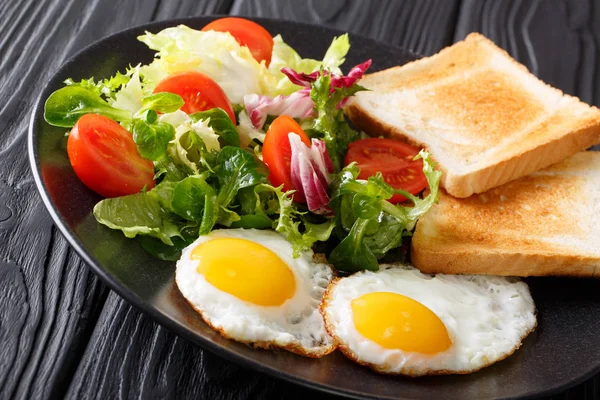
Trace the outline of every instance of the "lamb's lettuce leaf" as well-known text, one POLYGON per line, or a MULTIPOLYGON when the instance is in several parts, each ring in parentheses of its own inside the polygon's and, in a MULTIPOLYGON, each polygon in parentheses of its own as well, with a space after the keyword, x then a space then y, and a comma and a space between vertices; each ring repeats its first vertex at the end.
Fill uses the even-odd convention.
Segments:
POLYGON ((215 108, 208 110, 194 113, 190 115, 191 121, 196 122, 203 121, 212 129, 215 134, 219 136, 218 140, 221 146, 240 146, 240 136, 235 125, 226 112, 220 108, 215 108))
POLYGON ((187 177, 175 185, 173 192, 171 203, 173 211, 180 216, 189 221, 196 221, 200 222, 199 235, 209 234, 217 220, 219 212, 219 206, 216 193, 212 186, 206 182, 206 175, 194 175, 187 177))
POLYGON ((167 92, 159 92, 142 98, 142 110, 151 110, 162 113, 169 113, 174 112, 181 108, 184 104, 184 101, 182 97, 176 94, 167 92))
POLYGON ((216 172, 220 187, 218 195, 218 202, 224 208, 228 207, 231 202, 235 197, 240 189, 267 182, 268 170, 265 164, 261 161, 253 154, 238 147, 226 146, 219 152, 216 162, 217 165, 216 172))
POLYGON ((129 111, 113 107, 106 102, 98 93, 96 90, 77 85, 70 85, 62 88, 52 93, 46 101, 44 111, 44 118, 51 125, 68 128, 73 127, 81 116, 92 113, 99 114, 119 122, 130 122, 132 119, 132 115, 129 111))
POLYGON ((132 129, 134 142, 135 142, 139 153, 143 158, 154 161, 157 161, 166 156, 167 149, 169 144, 175 137, 175 130, 172 125, 162 122, 156 122, 156 113, 150 109, 147 114, 147 118, 143 119, 136 119, 133 124, 132 129))

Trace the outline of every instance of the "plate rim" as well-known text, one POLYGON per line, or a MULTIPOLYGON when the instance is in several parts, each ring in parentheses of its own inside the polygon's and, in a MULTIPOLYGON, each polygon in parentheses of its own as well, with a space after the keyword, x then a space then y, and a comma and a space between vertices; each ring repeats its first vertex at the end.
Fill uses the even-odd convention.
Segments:
MULTIPOLYGON (((27 129, 27 153, 36 188, 46 209, 60 233, 95 275, 114 292, 138 310, 151 318, 161 326, 217 356, 246 368, 314 390, 357 399, 379 399, 383 398, 374 394, 368 394, 306 379, 284 371, 279 370, 236 352, 220 346, 216 343, 193 332, 185 326, 148 304, 135 293, 127 288, 97 262, 88 252, 61 216, 50 196, 41 176, 38 153, 34 143, 36 118, 43 108, 45 101, 43 96, 51 82, 75 59, 106 41, 122 35, 132 34, 141 29, 145 30, 164 25, 174 26, 200 20, 210 20, 233 16, 226 14, 211 14, 154 21, 134 26, 103 36, 85 46, 70 56, 54 71, 40 90, 40 94, 35 98, 27 129)), ((392 48, 416 58, 422 58, 422 55, 410 49, 380 41, 363 35, 318 24, 308 23, 279 18, 239 16, 254 21, 284 22, 306 27, 317 27, 327 30, 336 35, 347 33, 352 37, 358 38, 392 48)), ((517 398, 529 399, 552 395, 573 387, 587 380, 600 372, 600 360, 584 374, 567 382, 563 382, 543 390, 525 393, 517 398)), ((406 397, 382 397, 391 399, 409 399, 406 397)), ((515 398, 500 396, 489 399, 502 399, 515 398)))

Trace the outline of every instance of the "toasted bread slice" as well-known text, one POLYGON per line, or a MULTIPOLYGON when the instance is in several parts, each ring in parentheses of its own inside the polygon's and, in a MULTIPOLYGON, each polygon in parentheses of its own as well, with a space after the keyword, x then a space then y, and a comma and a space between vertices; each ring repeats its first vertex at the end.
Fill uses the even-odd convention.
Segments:
POLYGON ((485 191, 560 161, 599 142, 600 138, 600 111, 542 82, 500 48, 480 34, 471 34, 463 41, 457 43, 435 55, 401 66, 368 75, 361 80, 360 84, 372 90, 358 93, 345 110, 353 123, 371 135, 395 138, 428 149, 444 173, 441 184, 451 195, 462 198, 485 191))
POLYGON ((427 273, 466 274, 483 274, 525 276, 559 275, 564 276, 593 276, 600 273, 600 152, 589 151, 579 153, 551 167, 466 199, 457 199, 441 191, 438 203, 418 221, 412 243, 411 259, 415 266, 427 273))

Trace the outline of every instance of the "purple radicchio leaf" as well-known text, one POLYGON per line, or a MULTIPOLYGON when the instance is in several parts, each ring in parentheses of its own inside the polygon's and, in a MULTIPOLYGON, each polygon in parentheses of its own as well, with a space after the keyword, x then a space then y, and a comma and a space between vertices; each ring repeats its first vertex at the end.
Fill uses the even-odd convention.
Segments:
POLYGON ((360 80, 366 71, 370 67, 372 60, 370 59, 352 68, 348 74, 349 75, 344 76, 336 74, 331 74, 331 88, 339 88, 343 87, 348 88, 355 84, 359 80, 360 80))
POLYGON ((318 78, 320 72, 316 71, 309 74, 297 72, 291 68, 287 67, 283 67, 280 71, 287 76, 290 81, 294 84, 300 86, 307 87, 305 88, 310 88, 312 83, 318 78))
POLYGON ((306 199, 308 208, 311 212, 319 214, 329 214, 332 210, 328 207, 329 199, 327 191, 328 185, 330 181, 330 173, 333 172, 333 165, 326 149, 325 143, 321 140, 313 139, 310 147, 303 143, 297 134, 291 132, 287 135, 290 141, 291 153, 291 180, 298 193, 306 199))
POLYGON ((286 96, 279 95, 273 98, 256 94, 252 94, 244 96, 244 104, 253 126, 257 129, 261 129, 266 121, 268 115, 287 115, 293 118, 307 118, 313 115, 314 104, 310 96, 310 89, 305 88, 286 96))

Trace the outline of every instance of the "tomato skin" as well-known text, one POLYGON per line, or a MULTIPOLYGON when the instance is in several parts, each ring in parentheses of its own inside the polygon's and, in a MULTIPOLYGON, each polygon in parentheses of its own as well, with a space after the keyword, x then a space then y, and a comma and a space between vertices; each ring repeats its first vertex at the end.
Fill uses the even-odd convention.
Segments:
POLYGON ((188 114, 192 114, 196 112, 209 110, 215 108, 221 108, 227 113, 235 125, 236 123, 235 114, 231 104, 222 88, 213 80, 207 76, 198 72, 190 71, 171 75, 161 81, 152 93, 167 92, 176 94, 182 97, 185 102, 181 109, 188 114))
MULTIPOLYGON (((269 169, 270 174, 268 178, 272 185, 277 187, 283 184, 283 190, 286 191, 296 189, 292 183, 291 176, 291 147, 289 142, 288 133, 293 132, 299 135, 301 139, 307 146, 311 146, 310 139, 294 119, 285 115, 281 115, 274 120, 267 131, 263 145, 263 160, 269 169)), ((294 195, 294 202, 303 203, 307 202, 302 194, 296 192, 294 195)))
POLYGON ((149 190, 155 186, 154 175, 154 167, 152 162, 141 157, 130 133, 115 121, 97 114, 86 114, 80 118, 71 131, 67 143, 67 150, 70 162, 77 176, 88 188, 105 197, 114 197, 138 193, 145 187, 149 190))
MULTIPOLYGON (((423 171, 423 159, 412 160, 419 152, 419 148, 395 140, 375 138, 369 138, 350 143, 345 159, 345 165, 356 162, 361 171, 358 178, 364 180, 380 171, 384 179, 392 188, 405 190, 412 194, 417 194, 427 187, 427 181, 423 171)), ((407 200, 404 196, 396 194, 388 200, 394 204, 407 200)))
POLYGON ((252 21, 243 18, 233 17, 227 17, 213 21, 202 28, 202 31, 210 31, 229 32, 241 46, 247 46, 253 56, 258 62, 265 61, 267 68, 270 64, 273 48, 273 39, 270 33, 260 25, 252 21))

